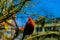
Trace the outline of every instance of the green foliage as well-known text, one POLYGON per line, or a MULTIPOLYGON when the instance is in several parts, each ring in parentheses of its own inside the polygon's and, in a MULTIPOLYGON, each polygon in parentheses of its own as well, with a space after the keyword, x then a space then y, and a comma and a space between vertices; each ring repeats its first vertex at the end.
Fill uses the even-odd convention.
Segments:
POLYGON ((44 26, 45 22, 45 17, 40 17, 34 22, 39 25, 44 26))

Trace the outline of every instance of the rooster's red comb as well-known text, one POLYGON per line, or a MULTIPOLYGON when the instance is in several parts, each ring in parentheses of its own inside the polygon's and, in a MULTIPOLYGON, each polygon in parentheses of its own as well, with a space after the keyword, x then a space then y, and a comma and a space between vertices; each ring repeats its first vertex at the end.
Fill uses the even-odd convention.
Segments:
POLYGON ((32 20, 31 16, 30 18, 29 16, 28 21, 32 20))

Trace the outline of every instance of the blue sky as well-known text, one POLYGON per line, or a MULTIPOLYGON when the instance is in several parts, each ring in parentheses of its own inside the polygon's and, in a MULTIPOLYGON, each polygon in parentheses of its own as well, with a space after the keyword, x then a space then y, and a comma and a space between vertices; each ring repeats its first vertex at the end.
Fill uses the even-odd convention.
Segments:
POLYGON ((48 13, 48 16, 49 14, 53 14, 55 17, 60 17, 60 0, 32 0, 30 3, 24 6, 21 12, 20 12, 17 14, 17 17, 16 20, 19 26, 24 26, 26 23, 27 22, 27 18, 31 16, 29 14, 37 14, 41 16, 45 16, 46 13, 48 13), (22 14, 22 13, 27 13, 28 15, 25 14, 22 14), (22 15, 24 18, 21 18, 22 15), (20 13, 21 13, 21 14, 20 13))

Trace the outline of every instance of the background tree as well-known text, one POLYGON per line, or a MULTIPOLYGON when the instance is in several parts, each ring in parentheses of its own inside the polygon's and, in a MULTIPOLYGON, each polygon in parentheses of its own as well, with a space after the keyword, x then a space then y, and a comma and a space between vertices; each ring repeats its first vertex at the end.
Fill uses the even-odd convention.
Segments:
MULTIPOLYGON (((6 22, 6 21, 11 19, 13 15, 18 13, 19 12, 20 12, 24 5, 27 5, 25 4, 31 1, 29 0, 0 0, 0 23, 5 22, 10 25, 12 24, 6 22)), ((16 27, 17 28, 18 28, 17 24, 16 27)), ((15 20, 14 22, 16 23, 15 20)))
POLYGON ((1 0, 0 3, 1 8, 0 6, 1 11, 0 9, 0 14, 2 14, 2 16, 0 16, 0 22, 4 21, 14 14, 19 13, 17 12, 21 11, 22 8, 27 1, 30 1, 28 0, 20 0, 22 1, 18 0, 17 1, 19 1, 18 4, 14 4, 15 1, 16 3, 16 0, 10 0, 12 1, 4 0, 3 1, 1 0))

